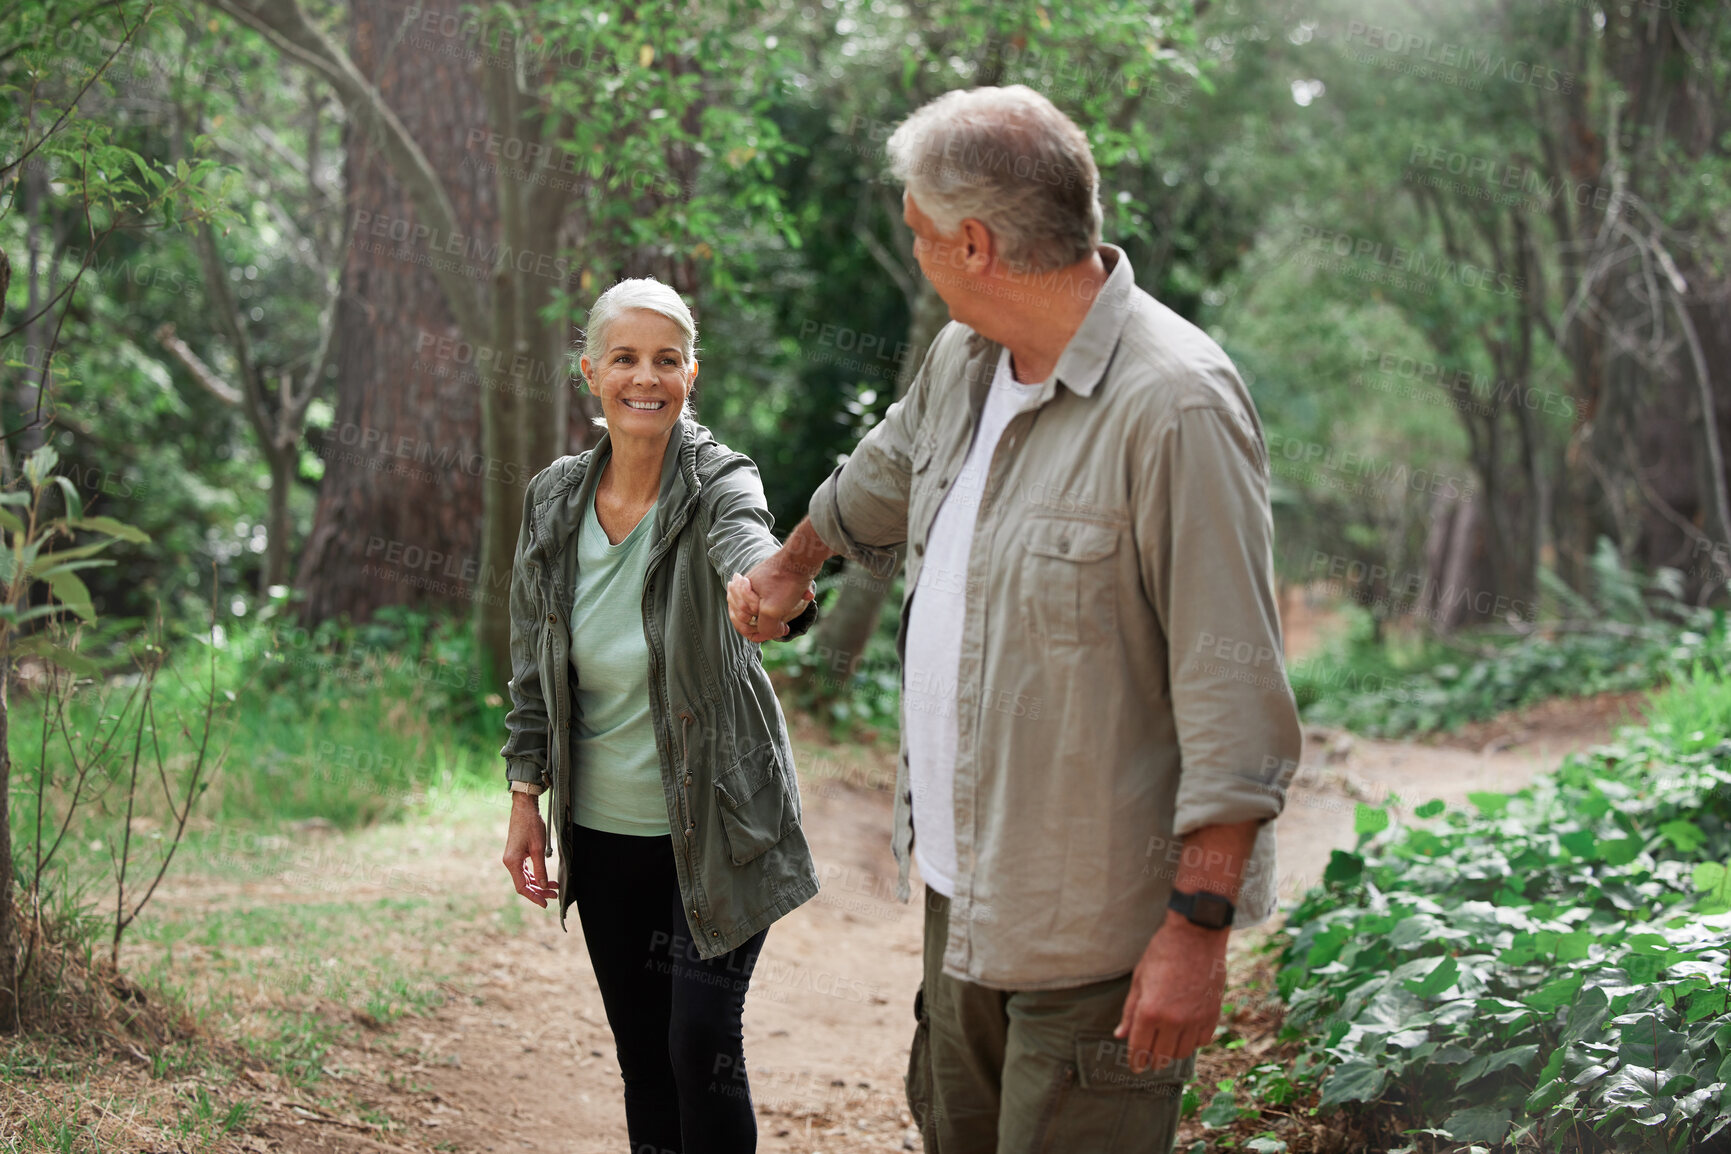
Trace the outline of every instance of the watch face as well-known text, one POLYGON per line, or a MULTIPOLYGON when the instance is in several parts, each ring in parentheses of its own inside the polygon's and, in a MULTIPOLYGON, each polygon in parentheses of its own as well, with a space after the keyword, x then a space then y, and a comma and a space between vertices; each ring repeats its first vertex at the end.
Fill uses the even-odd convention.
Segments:
POLYGON ((1206 892, 1196 894, 1190 916, 1193 921, 1211 928, 1225 928, 1231 924, 1233 906, 1228 900, 1218 895, 1206 892))

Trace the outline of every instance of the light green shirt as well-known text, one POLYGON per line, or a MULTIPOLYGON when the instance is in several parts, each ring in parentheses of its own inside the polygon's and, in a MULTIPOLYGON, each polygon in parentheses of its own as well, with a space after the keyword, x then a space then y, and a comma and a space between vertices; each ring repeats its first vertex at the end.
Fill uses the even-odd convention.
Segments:
POLYGON ((578 677, 574 695, 579 714, 574 730, 575 820, 581 826, 626 835, 668 835, 670 830, 652 719, 642 601, 653 535, 654 505, 619 545, 611 544, 599 523, 591 497, 579 528, 576 592, 571 617, 571 653, 578 677))

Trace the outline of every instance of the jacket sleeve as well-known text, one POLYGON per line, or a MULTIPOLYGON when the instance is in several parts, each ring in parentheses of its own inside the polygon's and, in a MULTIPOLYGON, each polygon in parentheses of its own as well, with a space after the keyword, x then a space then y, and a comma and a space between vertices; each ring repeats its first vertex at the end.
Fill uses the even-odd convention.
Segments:
POLYGON ((546 772, 549 734, 548 713, 542 687, 539 655, 543 624, 536 590, 540 577, 538 564, 525 559, 533 541, 533 506, 540 487, 532 480, 525 493, 520 531, 513 561, 510 589, 510 652, 511 672, 509 690, 512 706, 505 719, 509 739, 500 751, 506 762, 506 780, 548 787, 546 772))
POLYGON ((773 534, 773 521, 755 464, 744 454, 729 452, 712 474, 704 478, 702 506, 706 553, 713 568, 724 583, 737 574, 747 572, 778 549, 780 544, 773 534))
POLYGON ((1168 642, 1169 684, 1182 763, 1173 832, 1181 836, 1206 826, 1263 821, 1239 893, 1240 924, 1252 924, 1272 914, 1275 898, 1273 818, 1280 813, 1301 753, 1302 735, 1295 701, 1286 677, 1274 581, 1266 451, 1252 418, 1225 406, 1183 408, 1154 434, 1135 501, 1139 565, 1168 642))
MULTIPOLYGON (((773 534, 773 521, 755 464, 743 454, 732 453, 704 483, 703 524, 707 557, 724 584, 735 574, 745 573, 778 550, 781 544, 773 534)), ((790 623, 790 633, 780 640, 790 640, 804 633, 816 617, 815 602, 790 623)))
POLYGON ((826 545, 878 575, 886 575, 894 569, 898 556, 895 549, 906 541, 913 461, 935 359, 951 330, 961 328, 953 322, 935 338, 906 394, 890 406, 883 420, 866 433, 844 464, 837 467, 815 492, 808 507, 812 526, 826 545))

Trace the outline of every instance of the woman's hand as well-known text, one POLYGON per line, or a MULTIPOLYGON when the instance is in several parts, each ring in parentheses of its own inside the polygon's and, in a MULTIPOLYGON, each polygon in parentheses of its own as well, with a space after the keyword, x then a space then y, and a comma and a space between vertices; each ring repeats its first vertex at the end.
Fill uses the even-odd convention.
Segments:
POLYGON ((514 881, 516 892, 544 909, 549 900, 558 897, 557 883, 548 878, 546 858, 547 844, 546 825, 539 812, 536 796, 515 790, 512 794, 512 807, 503 862, 514 881))
POLYGON ((726 588, 730 620, 738 632, 748 640, 760 643, 781 638, 790 630, 786 622, 795 618, 815 599, 816 592, 813 584, 807 580, 802 596, 789 592, 789 596, 800 596, 795 606, 785 619, 780 618, 767 603, 768 598, 761 596, 752 578, 742 574, 738 574, 728 581, 726 588))

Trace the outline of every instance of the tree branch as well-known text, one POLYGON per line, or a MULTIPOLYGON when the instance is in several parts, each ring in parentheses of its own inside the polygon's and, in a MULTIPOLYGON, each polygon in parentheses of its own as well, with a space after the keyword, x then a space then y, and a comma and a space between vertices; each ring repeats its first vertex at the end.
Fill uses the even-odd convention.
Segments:
MULTIPOLYGON (((379 92, 359 71, 347 54, 310 23, 298 0, 202 0, 207 6, 225 13, 268 39, 289 57, 318 72, 328 81, 354 122, 365 128, 383 151, 394 175, 404 186, 422 222, 448 236, 460 233, 456 212, 443 185, 427 157, 379 92)), ((430 267, 460 328, 472 341, 485 342, 489 331, 478 288, 453 265, 435 261, 430 267)))
POLYGON ((173 323, 165 323, 156 330, 155 335, 160 343, 184 365, 198 384, 224 404, 235 406, 241 405, 245 399, 242 393, 229 385, 213 370, 178 336, 173 323))

